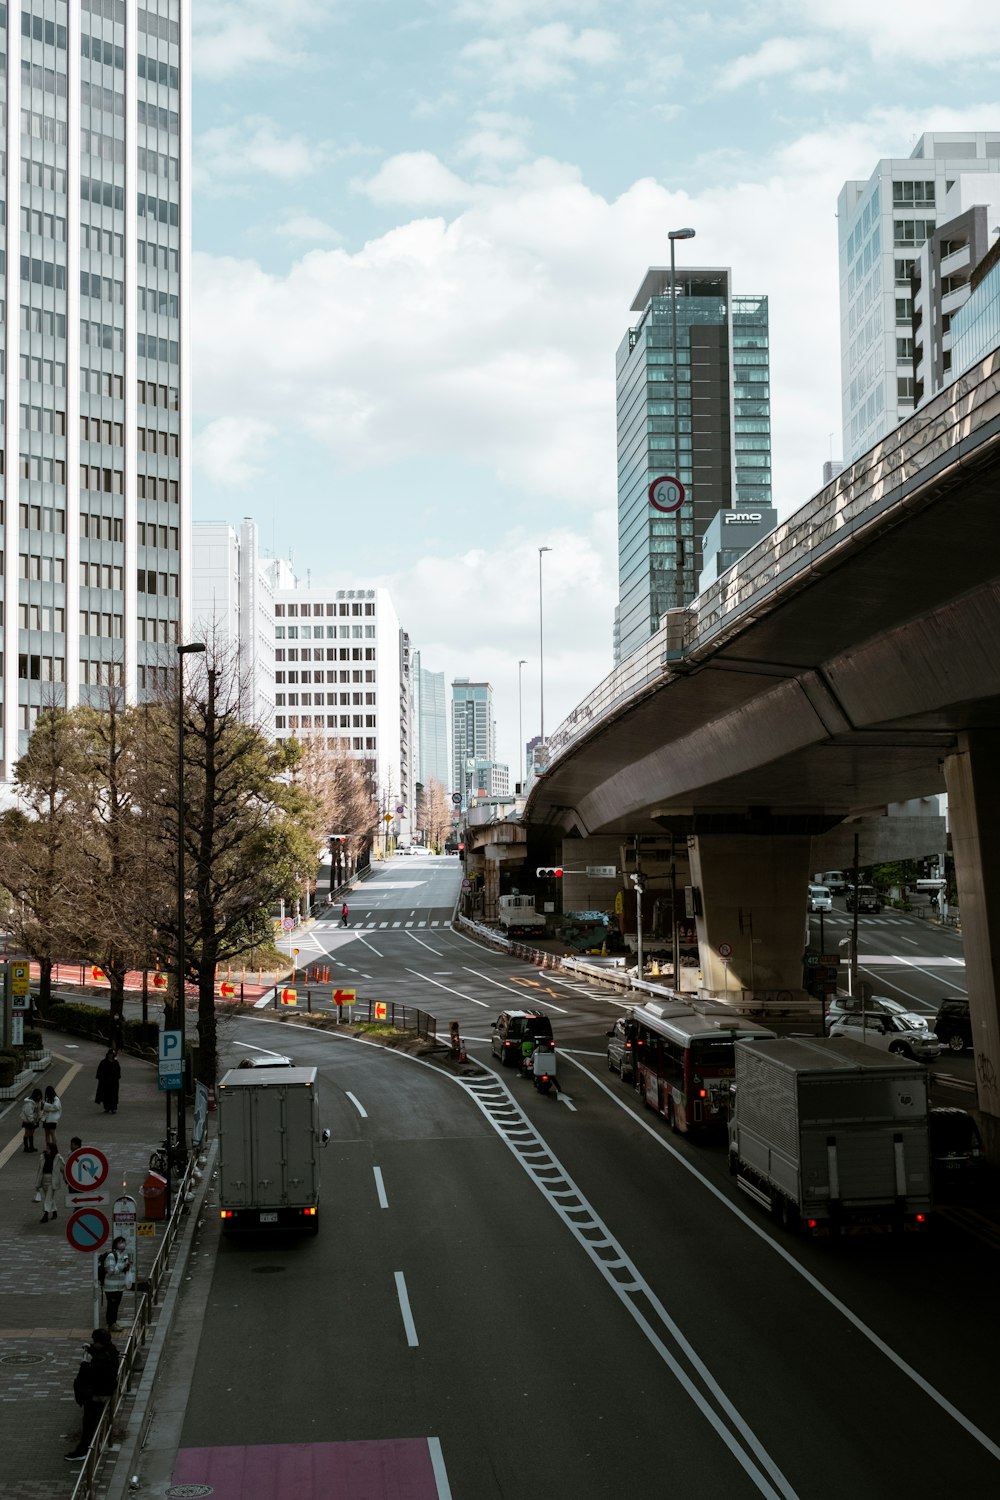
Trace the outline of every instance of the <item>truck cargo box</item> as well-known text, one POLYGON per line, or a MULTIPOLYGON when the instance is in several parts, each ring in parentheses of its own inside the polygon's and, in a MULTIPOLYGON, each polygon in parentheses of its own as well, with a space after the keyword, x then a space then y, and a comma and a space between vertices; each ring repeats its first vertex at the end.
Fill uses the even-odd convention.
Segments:
POLYGON ((219 1085, 220 1207, 224 1230, 294 1227, 317 1232, 320 1179, 319 1153, 326 1134, 320 1129, 316 1068, 279 1067, 230 1070, 219 1085))

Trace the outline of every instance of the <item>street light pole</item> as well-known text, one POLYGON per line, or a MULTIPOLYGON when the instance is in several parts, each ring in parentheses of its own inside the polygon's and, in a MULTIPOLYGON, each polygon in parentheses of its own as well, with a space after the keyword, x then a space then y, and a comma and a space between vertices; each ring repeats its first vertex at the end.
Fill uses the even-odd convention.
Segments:
MULTIPOLYGON (((690 227, 667 232, 670 245, 671 303, 673 394, 674 458, 675 473, 674 477, 681 483, 681 467, 679 441, 678 377, 677 310, 677 289, 675 263, 675 241, 680 239, 687 240, 695 237, 695 230, 690 227)), ((677 553, 677 568, 683 568, 684 560, 683 540, 680 535, 678 518, 677 553)))
MULTIPOLYGON (((186 1153, 185 1080, 184 1076, 186 1019, 185 1014, 185 861, 184 736, 184 659, 185 655, 205 652, 206 647, 204 642, 192 642, 177 646, 178 662, 177 707, 177 806, 178 828, 177 871, 177 1017, 176 1028, 180 1033, 181 1085, 178 1102, 177 1138, 179 1151, 186 1153)), ((167 1155, 169 1160, 169 1092, 167 1098, 167 1155)))
POLYGON ((519 771, 518 780, 523 784, 525 780, 526 766, 525 748, 523 738, 522 687, 522 670, 527 660, 521 658, 518 662, 518 700, 519 722, 519 771))
POLYGON ((544 752, 545 743, 544 720, 544 658, 543 625, 542 561, 543 554, 553 549, 547 546, 542 546, 538 548, 539 560, 539 661, 540 683, 540 739, 539 750, 544 752))

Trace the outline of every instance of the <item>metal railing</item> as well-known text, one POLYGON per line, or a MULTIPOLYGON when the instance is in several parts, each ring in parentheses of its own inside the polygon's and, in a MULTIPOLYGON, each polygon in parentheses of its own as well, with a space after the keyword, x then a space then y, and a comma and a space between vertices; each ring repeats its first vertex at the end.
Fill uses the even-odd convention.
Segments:
POLYGON ((657 634, 610 673, 560 724, 546 742, 550 762, 626 705, 630 706, 662 685, 676 664, 688 663, 703 648, 713 650, 752 619, 758 610, 773 608, 776 596, 806 586, 818 564, 850 545, 894 507, 901 507, 928 482, 970 461, 988 443, 1000 442, 1000 349, 964 373, 911 418, 901 424, 756 545, 684 609, 669 611, 657 634))
POLYGON ((124 1422, 124 1410, 143 1359, 149 1328, 153 1322, 161 1288, 169 1270, 169 1258, 187 1213, 186 1198, 196 1167, 196 1159, 192 1157, 176 1191, 174 1206, 166 1223, 163 1236, 146 1280, 145 1288, 137 1300, 136 1313, 120 1352, 119 1370, 115 1392, 107 1401, 71 1495, 71 1500, 95 1500, 99 1478, 111 1436, 124 1422))
POLYGON ((437 1038, 437 1022, 435 1017, 418 1008, 388 1001, 384 1002, 369 1000, 356 1003, 353 1008, 355 1023, 391 1026, 395 1029, 415 1032, 419 1036, 433 1039, 437 1038))

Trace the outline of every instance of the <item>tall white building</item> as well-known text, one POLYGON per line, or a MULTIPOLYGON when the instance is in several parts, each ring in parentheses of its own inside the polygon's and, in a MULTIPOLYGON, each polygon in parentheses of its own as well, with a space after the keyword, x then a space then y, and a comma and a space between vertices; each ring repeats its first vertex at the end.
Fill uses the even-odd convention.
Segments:
POLYGON ((402 629, 388 591, 383 588, 333 588, 301 586, 286 562, 268 564, 274 595, 275 699, 274 733, 277 740, 314 734, 339 743, 354 758, 368 763, 376 794, 394 822, 396 835, 412 832, 414 797, 410 725, 410 642, 402 629))
POLYGON ((929 236, 917 256, 911 280, 913 303, 913 367, 915 404, 918 408, 951 382, 958 371, 953 356, 953 330, 957 334, 963 321, 957 316, 971 297, 979 268, 1000 236, 1000 173, 987 175, 962 173, 951 186, 939 210, 939 223, 933 235, 929 236))
POLYGON ((190 551, 190 376, 186 328, 190 269, 190 7, 187 0, 26 0, 2 6, 6 51, 0 63, 5 129, 3 304, 3 431, 2 778, 8 780, 42 706, 83 701, 118 683, 131 701, 171 679, 186 618, 190 551))
POLYGON ((452 684, 452 790, 462 794, 462 810, 468 809, 473 787, 472 775, 476 764, 495 764, 496 732, 493 704, 493 689, 491 684, 484 682, 473 682, 466 678, 456 678, 452 684))
POLYGON ((211 643, 235 667, 241 687, 242 710, 247 721, 258 725, 265 734, 273 737, 275 678, 274 605, 270 566, 260 558, 257 523, 245 518, 238 533, 227 523, 194 523, 191 607, 191 636, 211 643))
POLYGON ((868 181, 846 181, 838 199, 843 435, 843 457, 850 464, 914 410, 913 344, 911 275, 921 247, 937 228, 941 204, 961 173, 1000 172, 1000 132, 940 132, 922 134, 908 159, 880 159, 868 181))

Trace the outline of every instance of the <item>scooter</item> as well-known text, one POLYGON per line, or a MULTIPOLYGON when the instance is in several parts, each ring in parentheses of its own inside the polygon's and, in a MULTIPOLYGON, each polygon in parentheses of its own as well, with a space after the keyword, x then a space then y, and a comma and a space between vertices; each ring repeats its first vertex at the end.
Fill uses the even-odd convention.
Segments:
POLYGON ((556 1074, 556 1053, 554 1045, 551 1041, 539 1041, 531 1055, 532 1070, 534 1086, 541 1092, 547 1092, 552 1088, 559 1092, 559 1086, 556 1074))

